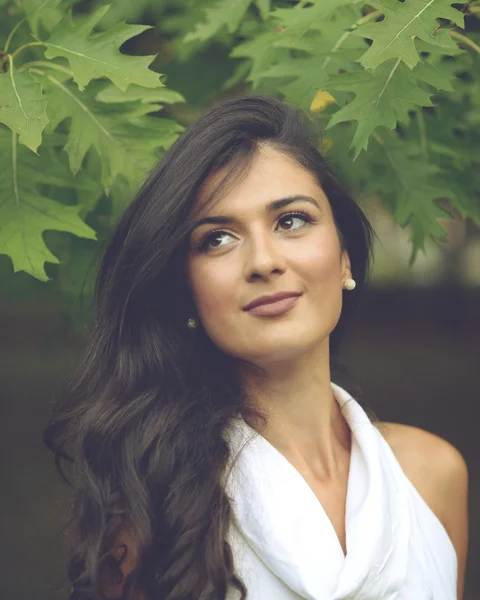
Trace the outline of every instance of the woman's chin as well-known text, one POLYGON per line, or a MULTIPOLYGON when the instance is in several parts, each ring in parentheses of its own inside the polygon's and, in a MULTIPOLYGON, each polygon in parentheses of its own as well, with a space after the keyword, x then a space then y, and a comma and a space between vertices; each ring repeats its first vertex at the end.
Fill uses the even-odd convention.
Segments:
POLYGON ((273 342, 263 340, 256 344, 252 341, 248 348, 242 354, 241 358, 247 362, 251 362, 260 366, 270 364, 290 362, 300 359, 312 350, 312 345, 305 345, 305 341, 300 341, 296 343, 291 339, 283 340, 278 339, 273 342))
POLYGON ((323 322, 313 327, 311 322, 307 322, 283 324, 287 326, 261 329, 257 327, 251 330, 245 327, 242 331, 234 330, 227 340, 217 338, 214 343, 228 355, 244 361, 260 365, 278 362, 294 361, 312 353, 328 344, 329 331, 323 322))

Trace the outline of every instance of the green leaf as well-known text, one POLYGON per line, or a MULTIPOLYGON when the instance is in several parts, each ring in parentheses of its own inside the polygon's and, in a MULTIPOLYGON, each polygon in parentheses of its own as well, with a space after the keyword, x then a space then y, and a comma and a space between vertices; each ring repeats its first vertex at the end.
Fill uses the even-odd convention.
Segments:
POLYGON ((116 222, 123 212, 131 200, 132 192, 131 188, 123 177, 119 177, 112 188, 111 195, 112 206, 111 208, 112 212, 111 213, 113 221, 116 222))
MULTIPOLYGON (((358 19, 361 15, 360 10, 360 0, 315 0, 311 6, 298 9, 298 7, 288 8, 278 8, 273 11, 271 16, 284 31, 281 31, 282 37, 287 37, 291 39, 300 39, 308 30, 323 30, 328 28, 328 21, 340 10, 346 7, 358 13, 358 19)), ((343 32, 338 29, 336 34, 341 35, 343 32)))
POLYGON ((233 33, 238 29, 240 23, 251 4, 251 0, 217 0, 214 4, 205 9, 205 21, 198 23, 194 31, 187 34, 184 39, 185 43, 195 40, 205 41, 213 37, 222 28, 226 26, 230 34, 233 33))
POLYGON ((289 51, 284 48, 276 47, 275 44, 278 38, 278 33, 274 31, 264 31, 253 38, 234 47, 229 56, 233 58, 247 58, 251 60, 252 65, 247 80, 252 82, 254 90, 263 78, 263 73, 273 64, 283 62, 287 62, 291 59, 289 51))
POLYGON ((73 85, 61 83, 52 76, 47 76, 51 91, 51 100, 48 107, 52 122, 52 129, 56 127, 65 119, 71 119, 67 143, 64 149, 68 152, 70 166, 74 174, 78 172, 88 151, 94 147, 100 158, 102 166, 102 184, 107 193, 118 175, 123 174, 132 186, 136 186, 142 178, 158 159, 158 149, 166 150, 176 139, 183 128, 172 120, 145 116, 145 114, 159 108, 154 105, 144 105, 140 102, 114 105, 96 102, 94 98, 102 84, 96 86, 91 92, 79 93, 73 85))
POLYGON ((255 88, 263 79, 276 79, 271 84, 264 82, 272 95, 282 92, 288 102, 296 106, 308 109, 317 90, 322 89, 327 75, 349 67, 349 70, 362 67, 352 61, 357 60, 364 51, 364 42, 347 34, 348 30, 361 16, 359 3, 348 0, 328 0, 307 8, 276 9, 271 15, 278 27, 265 31, 233 49, 231 56, 252 58, 252 68, 248 80, 253 82, 255 88), (284 50, 288 48, 294 51, 302 50, 301 57, 284 50), (281 82, 284 77, 294 80, 288 83, 281 82), (314 55, 305 57, 304 52, 314 55))
POLYGON ((454 91, 454 87, 451 85, 454 79, 449 72, 444 70, 433 64, 421 61, 417 64, 412 72, 412 79, 426 83, 438 90, 450 91, 454 91))
POLYGON ((255 0, 255 3, 260 13, 261 17, 265 20, 269 15, 271 8, 271 0, 255 0))
MULTIPOLYGON (((105 197, 104 189, 101 184, 101 165, 95 153, 91 152, 87 154, 85 163, 83 167, 74 177, 71 184, 75 186, 76 204, 80 206, 79 215, 85 221, 89 213, 94 212, 101 198, 105 197)), ((60 163, 63 169, 68 171, 72 177, 68 161, 68 156, 59 150, 59 143, 53 148, 49 148, 48 159, 53 166, 60 163)), ((71 189, 68 196, 72 197, 71 189)), ((51 182, 55 185, 56 182, 51 182)), ((57 185, 62 185, 58 182, 57 185)))
POLYGON ((421 106, 434 106, 430 98, 432 94, 420 88, 415 82, 417 75, 419 79, 429 75, 429 83, 437 82, 445 84, 446 80, 441 78, 434 79, 424 64, 410 71, 399 59, 394 63, 390 61, 381 65, 373 74, 368 71, 360 71, 352 73, 335 74, 330 77, 325 89, 335 97, 335 90, 348 91, 355 93, 355 99, 334 114, 327 125, 327 130, 337 123, 353 120, 358 122, 358 126, 355 132, 350 148, 355 147, 355 159, 362 149, 367 149, 369 137, 376 128, 382 126, 391 129, 395 128, 398 121, 408 121, 408 110, 421 106))
POLYGON ((152 3, 152 0, 135 0, 133 3, 132 0, 116 0, 110 3, 110 8, 99 24, 100 29, 105 30, 115 25, 120 22, 128 21, 130 23, 141 23, 144 16, 147 12, 156 16, 159 11, 165 10, 165 1, 152 3))
POLYGON ((70 295, 69 301, 80 305, 76 308, 84 311, 90 309, 98 270, 99 248, 99 242, 77 238, 71 238, 67 256, 58 269, 57 282, 64 293, 70 295))
POLYGON ((42 84, 38 81, 29 72, 20 72, 14 68, 10 59, 8 72, 0 74, 0 122, 6 125, 20 136, 19 141, 35 153, 42 140, 42 133, 48 121, 46 110, 47 98, 43 93, 42 84))
POLYGON ((287 8, 275 11, 277 18, 282 17, 282 24, 286 25, 285 30, 277 34, 276 47, 286 47, 306 51, 314 55, 307 57, 294 57, 276 62, 267 69, 258 73, 258 78, 275 78, 288 77, 294 80, 285 84, 276 83, 274 88, 283 94, 287 101, 299 107, 309 109, 316 92, 323 89, 330 73, 334 74, 350 65, 352 69, 362 69, 359 65, 350 61, 357 59, 364 50, 364 42, 345 34, 349 27, 360 17, 359 8, 350 4, 338 7, 335 11, 333 4, 326 3, 313 8, 317 11, 307 20, 301 15, 313 9, 292 10, 287 8), (312 19, 318 31, 306 30, 312 28, 312 19), (292 12, 292 18, 287 17, 292 12))
POLYGON ((204 7, 196 0, 192 2, 187 2, 182 12, 173 12, 169 11, 157 18, 157 28, 169 41, 169 47, 168 51, 173 54, 175 62, 182 64, 190 61, 197 53, 202 51, 205 45, 204 40, 195 39, 189 42, 185 41, 185 36, 189 33, 194 31, 196 26, 204 19, 204 7))
POLYGON ((442 172, 456 172, 465 175, 465 171, 473 169, 473 159, 472 148, 476 146, 474 140, 469 138, 468 133, 463 132, 460 138, 458 133, 463 127, 462 122, 456 119, 449 123, 449 119, 454 116, 444 110, 441 103, 435 106, 434 114, 423 111, 420 117, 417 112, 416 118, 411 121, 408 128, 404 128, 403 139, 424 148, 425 155, 442 168, 442 172), (438 126, 440 120, 443 127, 438 126), (452 130, 457 130, 457 136, 452 130))
MULTIPOLYGON (((290 9, 279 9, 272 14, 281 28, 275 45, 305 51, 311 54, 329 56, 328 62, 339 56, 345 60, 351 60, 350 53, 356 61, 365 51, 365 42, 350 35, 353 25, 362 17, 361 6, 358 2, 348 2, 342 0, 332 5, 328 3, 298 11, 290 9), (307 14, 311 12, 308 18, 299 18, 303 13, 307 14)), ((341 67, 345 70, 346 65, 342 63, 341 67)))
MULTIPOLYGON (((352 190, 363 190, 368 182, 374 177, 369 162, 374 158, 376 146, 373 143, 368 153, 361 153, 356 161, 352 162, 348 157, 349 145, 353 136, 354 124, 352 122, 341 127, 333 128, 327 134, 323 133, 320 137, 319 149, 331 163, 337 176, 352 190)), ((322 118, 322 113, 321 113, 314 116, 322 118)))
POLYGON ((163 86, 159 78, 159 74, 149 69, 148 65, 152 62, 152 57, 127 56, 119 52, 119 48, 127 40, 150 28, 149 26, 137 25, 118 24, 107 31, 91 35, 92 30, 108 10, 110 6, 102 6, 86 18, 76 17, 74 20, 71 16, 58 24, 46 44, 45 56, 50 59, 60 57, 66 58, 69 62, 73 73, 73 77, 81 91, 93 79, 105 77, 110 79, 120 90, 125 91, 128 85, 135 83, 150 88, 163 86))
POLYGON ((23 9, 30 28, 35 37, 39 38, 39 25, 42 24, 49 30, 53 29, 63 18, 67 8, 74 3, 74 0, 22 0, 23 9))
POLYGON ((124 93, 113 85, 107 85, 96 95, 95 99, 101 102, 108 103, 119 103, 135 101, 139 101, 144 104, 151 103, 176 103, 185 102, 185 98, 177 92, 166 87, 158 89, 147 89, 133 83, 124 93))
POLYGON ((263 78, 280 77, 290 77, 296 78, 292 82, 282 85, 277 85, 278 90, 285 96, 286 100, 296 106, 309 109, 313 99, 317 90, 324 88, 328 79, 328 70, 322 68, 325 61, 325 56, 313 56, 313 57, 294 59, 275 64, 259 75, 263 78))
POLYGON ((419 250, 425 251, 425 242, 427 238, 444 241, 446 237, 446 231, 437 219, 447 219, 451 216, 435 202, 440 199, 446 199, 455 200, 456 196, 455 191, 439 179, 441 168, 437 165, 428 161, 419 154, 419 144, 401 141, 392 131, 383 137, 385 141, 384 154, 388 168, 384 169, 383 175, 378 174, 368 183, 369 191, 379 191, 383 196, 390 197, 390 203, 393 207, 393 215, 396 221, 403 227, 409 226, 411 230, 412 252, 409 263, 413 263, 419 250))
MULTIPOLYGON (((40 186, 52 182, 52 164, 29 152, 23 147, 17 145, 17 134, 0 128, 0 160, 2 167, 0 174, 0 254, 6 254, 12 259, 14 272, 25 271, 41 281, 49 280, 44 268, 45 262, 58 263, 58 259, 46 246, 43 237, 44 231, 53 230, 68 232, 80 237, 95 239, 95 232, 78 217, 80 207, 61 204, 41 193, 40 186)), ((72 178, 67 169, 55 173, 56 181, 66 186, 72 186, 72 178)))
POLYGON ((242 81, 246 79, 250 71, 250 62, 247 60, 238 63, 234 69, 230 77, 227 78, 222 85, 221 90, 224 91, 228 90, 232 88, 242 81))
POLYGON ((453 0, 406 0, 402 2, 395 0, 370 0, 369 4, 383 12, 385 16, 383 21, 375 23, 366 23, 357 28, 352 34, 372 40, 372 44, 362 57, 360 62, 364 67, 372 70, 391 58, 400 58, 408 67, 413 68, 419 60, 418 50, 415 46, 414 39, 418 38, 430 44, 455 51, 458 45, 451 39, 446 29, 439 29, 438 17, 450 20, 464 28, 464 15, 459 10, 452 8, 453 0))
POLYGON ((480 227, 480 183, 477 173, 471 171, 466 173, 451 170, 448 174, 442 171, 439 176, 439 183, 452 191, 451 203, 459 212, 464 219, 469 218, 480 227), (475 184, 474 180, 477 176, 476 185, 476 193, 474 189, 475 184), (471 189, 468 184, 472 183, 471 189))

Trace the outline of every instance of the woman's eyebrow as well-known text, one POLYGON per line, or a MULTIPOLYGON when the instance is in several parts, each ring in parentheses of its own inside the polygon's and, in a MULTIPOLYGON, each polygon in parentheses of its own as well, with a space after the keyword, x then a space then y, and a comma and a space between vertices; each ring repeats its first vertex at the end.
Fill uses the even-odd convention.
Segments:
MULTIPOLYGON (((319 202, 312 197, 307 195, 293 195, 275 200, 266 205, 266 212, 270 213, 280 209, 297 201, 305 201, 310 203, 320 209, 319 202)), ((205 217, 200 219, 194 223, 191 229, 191 232, 202 225, 209 224, 222 224, 224 225, 233 223, 238 224, 238 219, 230 216, 217 215, 215 216, 205 217)))

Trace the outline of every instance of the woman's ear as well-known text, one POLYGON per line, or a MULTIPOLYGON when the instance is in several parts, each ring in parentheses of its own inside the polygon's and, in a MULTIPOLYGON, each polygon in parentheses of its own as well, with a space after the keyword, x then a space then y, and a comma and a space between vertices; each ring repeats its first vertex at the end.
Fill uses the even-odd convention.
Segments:
POLYGON ((342 280, 346 280, 347 279, 352 278, 351 262, 347 251, 343 249, 341 259, 341 266, 342 280))

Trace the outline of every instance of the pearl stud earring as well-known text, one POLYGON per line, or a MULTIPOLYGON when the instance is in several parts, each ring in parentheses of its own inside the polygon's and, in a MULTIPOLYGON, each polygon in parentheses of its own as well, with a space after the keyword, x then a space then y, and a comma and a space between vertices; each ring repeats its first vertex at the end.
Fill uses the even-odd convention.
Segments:
POLYGON ((356 287, 356 283, 355 280, 351 279, 347 279, 344 283, 343 286, 345 290, 351 291, 356 287))

